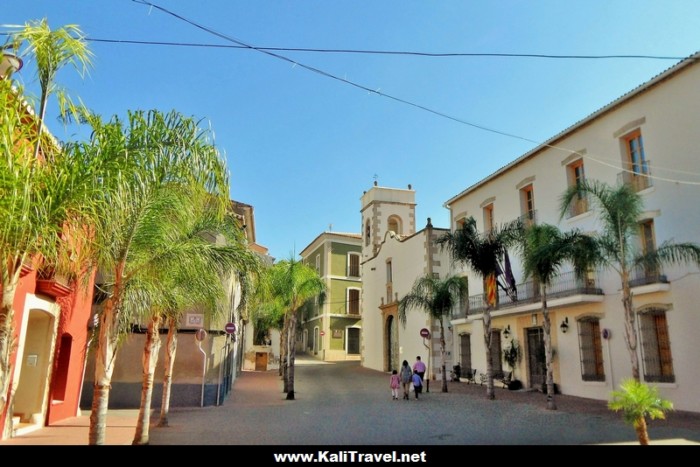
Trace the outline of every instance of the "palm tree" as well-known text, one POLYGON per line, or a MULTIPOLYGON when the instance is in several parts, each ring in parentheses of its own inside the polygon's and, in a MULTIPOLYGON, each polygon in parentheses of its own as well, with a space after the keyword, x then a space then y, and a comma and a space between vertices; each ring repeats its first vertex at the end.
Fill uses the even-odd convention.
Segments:
POLYGON ((647 426, 647 417, 652 420, 657 419, 664 419, 666 411, 673 410, 673 405, 671 401, 661 398, 657 387, 651 387, 632 378, 622 381, 620 390, 612 392, 612 400, 608 402, 608 406, 611 410, 618 411, 622 411, 624 421, 634 427, 640 445, 649 445, 649 438, 647 426))
MULTIPOLYGON (((140 281, 135 281, 137 291, 134 305, 138 314, 149 320, 143 357, 143 375, 141 404, 133 444, 148 444, 152 390, 160 343, 159 330, 165 318, 180 317, 186 309, 196 306, 212 319, 223 316, 229 309, 225 300, 227 289, 223 282, 235 272, 254 273, 258 268, 258 259, 245 243, 240 227, 232 216, 221 218, 208 210, 207 203, 197 202, 197 196, 192 196, 192 208, 180 219, 178 232, 169 232, 168 238, 152 238, 151 248, 165 252, 151 263, 152 274, 147 277, 145 287, 139 287, 140 281), (207 237, 216 232, 224 238, 223 245, 207 237), (157 299, 149 307, 144 295, 157 299), (152 288, 156 288, 155 293, 150 293, 152 288), (166 246, 159 241, 167 241, 166 246)), ((169 331, 178 331, 176 327, 169 331)), ((171 358, 169 365, 174 364, 171 358)))
POLYGON ((547 289, 565 263, 572 263, 577 277, 583 277, 586 273, 596 262, 597 247, 593 238, 575 231, 563 233, 555 226, 547 224, 534 224, 525 229, 520 245, 523 262, 524 274, 526 278, 531 276, 539 283, 543 318, 544 341, 546 369, 547 409, 556 410, 556 405, 554 399, 554 386, 552 361, 551 322, 547 305, 547 289))
POLYGON ((104 440, 110 384, 120 336, 135 317, 132 309, 125 307, 124 295, 131 282, 154 276, 162 257, 170 257, 187 248, 186 241, 167 241, 182 228, 182 215, 193 209, 192 187, 197 186, 210 193, 214 208, 223 210, 228 205, 229 187, 225 163, 209 139, 207 133, 200 130, 197 122, 174 111, 165 114, 157 111, 129 113, 126 125, 117 117, 105 124, 97 119, 92 120, 93 134, 88 146, 95 158, 105 158, 113 163, 100 179, 103 192, 99 198, 100 206, 99 215, 95 220, 95 260, 99 269, 111 279, 107 297, 99 316, 92 409, 90 420, 90 444, 103 444, 104 440))
POLYGON ((46 18, 40 20, 27 22, 22 29, 11 36, 13 41, 17 43, 26 42, 27 47, 23 55, 29 54, 35 59, 41 94, 39 104, 39 110, 34 158, 39 157, 40 145, 48 100, 51 95, 57 95, 59 99, 60 114, 65 116, 70 110, 80 115, 85 109, 74 106, 65 91, 57 86, 55 80, 57 73, 67 65, 72 65, 83 78, 92 65, 91 61, 93 55, 88 46, 84 35, 79 26, 71 24, 52 30, 46 18))
POLYGON ((441 280, 430 275, 417 278, 410 292, 401 299, 398 304, 398 318, 405 327, 407 318, 407 311, 412 308, 418 308, 427 313, 432 320, 437 320, 440 325, 440 338, 442 382, 442 392, 448 392, 446 372, 446 349, 444 319, 449 318, 453 308, 468 297, 467 277, 449 276, 441 280))
MULTIPOLYGON (((482 233, 477 232, 476 221, 471 215, 461 227, 453 232, 447 232, 436 241, 441 248, 448 250, 453 261, 463 263, 485 281, 490 277, 495 277, 498 267, 498 260, 502 258, 507 248, 518 240, 522 227, 520 221, 515 221, 482 233)), ((486 362, 487 386, 487 398, 491 400, 495 399, 494 379, 491 356, 492 351, 491 326, 491 310, 494 304, 488 299, 483 313, 484 331, 484 340, 487 351, 486 362)))
POLYGON ((284 375, 286 398, 291 401, 295 398, 294 389, 294 369, 296 350, 295 343, 299 311, 306 301, 314 297, 319 297, 323 299, 326 289, 326 284, 320 277, 315 269, 297 260, 290 256, 290 258, 276 263, 267 270, 266 278, 268 290, 274 302, 272 308, 283 308, 285 312, 285 323, 282 335, 286 335, 283 345, 286 358, 286 370, 284 375))
MULTIPOLYGON (((2 302, 0 306, 0 414, 13 398, 9 384, 12 367, 11 357, 15 347, 15 330, 14 303, 23 265, 51 267, 55 273, 66 275, 72 282, 81 275, 85 266, 80 246, 87 241, 88 233, 83 227, 85 216, 91 214, 97 188, 92 182, 91 172, 95 162, 76 154, 60 150, 55 146, 44 145, 42 152, 45 157, 50 151, 52 161, 50 165, 32 157, 32 142, 35 138, 33 129, 26 124, 27 115, 21 95, 13 90, 9 81, 0 80, 0 116, 2 123, 0 127, 0 203, 0 243, 2 302)), ((4 426, 11 429, 10 422, 4 426)))
POLYGON ((700 246, 693 243, 676 243, 667 241, 652 251, 644 251, 636 246, 634 240, 639 234, 643 202, 641 197, 629 183, 613 186, 597 181, 584 181, 569 188, 561 197, 561 219, 568 213, 569 205, 584 197, 589 197, 598 209, 598 216, 602 224, 602 230, 595 237, 602 265, 618 272, 621 282, 624 317, 624 335, 632 366, 632 376, 635 380, 640 381, 636 318, 630 284, 632 271, 640 267, 650 270, 659 270, 663 265, 670 264, 693 263, 700 265, 700 246))

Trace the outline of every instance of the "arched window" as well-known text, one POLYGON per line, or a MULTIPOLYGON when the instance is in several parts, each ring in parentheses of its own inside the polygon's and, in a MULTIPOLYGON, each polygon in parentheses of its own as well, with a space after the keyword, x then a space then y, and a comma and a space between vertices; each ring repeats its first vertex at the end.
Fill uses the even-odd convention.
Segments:
POLYGON ((393 232, 398 235, 402 235, 401 219, 397 216, 390 216, 388 220, 388 230, 393 232))
POLYGON ((365 244, 367 247, 370 243, 370 221, 369 218, 366 222, 365 231, 365 244))

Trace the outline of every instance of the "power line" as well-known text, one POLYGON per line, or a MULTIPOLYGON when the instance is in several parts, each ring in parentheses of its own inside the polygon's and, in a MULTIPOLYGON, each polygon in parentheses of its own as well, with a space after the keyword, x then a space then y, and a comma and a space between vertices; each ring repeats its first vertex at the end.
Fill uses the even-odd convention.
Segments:
POLYGON ((286 47, 271 47, 221 44, 199 43, 131 40, 120 39, 88 38, 84 40, 91 42, 126 44, 208 48, 247 49, 253 49, 263 51, 280 51, 314 53, 345 54, 390 55, 421 56, 426 57, 469 57, 526 58, 561 59, 639 59, 662 60, 681 60, 687 57, 677 56, 635 55, 616 54, 612 55, 575 55, 541 54, 496 53, 482 52, 471 53, 455 52, 448 52, 444 53, 430 52, 402 51, 355 49, 296 48, 286 47))
MULTIPOLYGON (((599 159, 594 158, 589 154, 581 154, 575 150, 537 141, 529 138, 488 127, 461 119, 413 102, 387 94, 360 84, 302 63, 267 49, 248 44, 195 22, 169 10, 145 0, 132 0, 133 2, 143 4, 159 10, 208 33, 234 43, 240 48, 254 50, 284 61, 329 78, 339 81, 370 93, 396 101, 450 120, 481 130, 531 143, 537 146, 561 150, 573 154, 577 154, 599 164, 613 166, 599 159)), ((649 178, 689 185, 700 185, 700 182, 675 180, 647 175, 649 178)), ((623 168, 622 171, 630 171, 623 168)), ((582 58, 587 56, 578 56, 582 58)))

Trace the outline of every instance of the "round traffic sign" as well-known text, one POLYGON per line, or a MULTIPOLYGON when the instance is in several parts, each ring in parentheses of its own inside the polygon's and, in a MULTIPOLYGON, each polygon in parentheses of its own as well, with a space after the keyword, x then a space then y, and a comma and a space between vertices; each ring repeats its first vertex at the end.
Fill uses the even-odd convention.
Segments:
POLYGON ((202 341, 206 338, 207 334, 206 330, 200 328, 195 332, 195 336, 196 340, 201 342, 202 341))
POLYGON ((236 327, 235 323, 230 322, 225 325, 225 332, 229 334, 232 334, 236 332, 236 327))
POLYGON ((430 335, 430 331, 426 328, 422 328, 420 331, 420 335, 425 338, 429 337, 430 335))

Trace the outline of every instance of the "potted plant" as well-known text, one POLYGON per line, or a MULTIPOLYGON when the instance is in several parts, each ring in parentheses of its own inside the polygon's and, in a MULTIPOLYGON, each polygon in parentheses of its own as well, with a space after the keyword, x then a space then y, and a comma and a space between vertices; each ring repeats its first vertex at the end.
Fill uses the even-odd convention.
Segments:
POLYGON ((522 383, 515 378, 515 370, 522 357, 521 349, 516 339, 512 339, 509 346, 503 350, 503 361, 509 366, 513 372, 513 376, 508 384, 508 390, 516 390, 522 388, 522 383))

